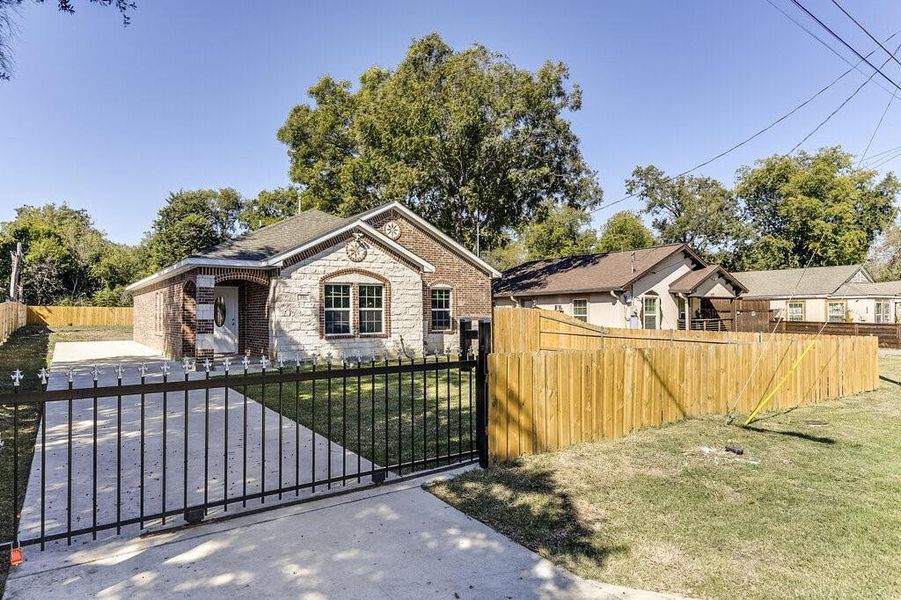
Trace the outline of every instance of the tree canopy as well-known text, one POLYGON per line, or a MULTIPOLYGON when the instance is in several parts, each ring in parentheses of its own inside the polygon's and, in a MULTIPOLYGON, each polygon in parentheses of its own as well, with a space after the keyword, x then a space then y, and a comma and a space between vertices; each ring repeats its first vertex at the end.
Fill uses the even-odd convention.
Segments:
POLYGON ((732 192, 715 179, 701 176, 680 176, 671 178, 654 165, 636 168, 625 184, 627 192, 638 196, 644 203, 644 212, 652 216, 652 225, 661 243, 686 243, 707 258, 716 261, 728 256, 734 245, 745 233, 739 217, 737 205, 732 192))
POLYGON ((297 214, 299 195, 296 189, 292 187, 281 187, 273 190, 262 190, 256 198, 244 200, 238 218, 239 225, 248 230, 254 230, 274 223, 297 214))
MULTIPOLYGON (((24 206, 17 209, 15 219, 0 226, 0 251, 5 259, 20 241, 25 249, 22 282, 26 302, 32 304, 89 302, 102 305, 118 305, 127 301, 122 290, 140 270, 140 261, 135 248, 110 242, 103 233, 95 228, 87 211, 73 209, 65 205, 48 204, 40 207, 24 206)), ((10 275, 10 265, 7 259, 0 262, 0 279, 7 283, 10 275)))
POLYGON ((742 217, 750 227, 751 233, 738 249, 736 264, 743 269, 764 269, 851 264, 863 262, 872 243, 893 221, 897 211, 895 202, 901 187, 897 178, 891 173, 879 179, 877 171, 854 167, 852 155, 836 147, 822 149, 814 154, 802 151, 795 155, 775 155, 757 162, 755 166, 740 168, 735 191, 741 205, 742 217))
POLYGON ((308 90, 312 103, 294 106, 277 137, 288 146, 291 179, 300 185, 304 204, 345 216, 387 201, 401 201, 466 245, 478 251, 478 240, 488 247, 508 230, 532 220, 547 199, 580 208, 596 205, 602 196, 596 177, 582 157, 578 139, 565 116, 581 108, 581 91, 577 85, 568 85, 569 71, 564 63, 547 62, 534 73, 514 66, 506 57, 478 44, 461 51, 452 50, 436 33, 414 41, 396 70, 373 67, 360 76, 358 89, 326 75, 308 90))
POLYGON ((644 224, 638 214, 630 211, 620 211, 611 216, 605 224, 597 244, 597 252, 614 252, 638 249, 653 246, 655 242, 654 236, 644 224))
POLYGON ((178 261, 204 248, 218 244, 232 238, 237 231, 239 215, 243 205, 243 200, 240 194, 232 188, 218 189, 182 190, 170 194, 152 225, 147 242, 153 271, 178 261))

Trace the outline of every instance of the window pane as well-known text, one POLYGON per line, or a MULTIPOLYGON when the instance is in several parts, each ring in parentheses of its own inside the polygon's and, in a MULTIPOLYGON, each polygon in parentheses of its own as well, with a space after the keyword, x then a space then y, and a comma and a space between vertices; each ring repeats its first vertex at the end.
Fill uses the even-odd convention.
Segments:
POLYGON ((431 301, 432 309, 450 309, 450 289, 433 289, 431 292, 431 301))
POLYGON ((844 321, 845 315, 845 308, 843 303, 829 303, 828 308, 828 320, 831 322, 839 322, 844 321))
POLYGON ((447 330, 451 328, 451 322, 450 311, 446 310, 432 310, 432 330, 447 330))
POLYGON ((325 328, 326 334, 350 334, 350 310, 327 310, 325 313, 325 328))
POLYGON ((382 333, 382 310, 360 310, 360 333, 382 333))
POLYGON ((645 297, 642 302, 643 310, 643 328, 648 329, 657 329, 657 298, 653 297, 645 297))
POLYGON ((367 308, 380 309, 383 307, 383 287, 379 285, 362 285, 359 287, 360 307, 362 309, 369 309, 367 308))
POLYGON ((325 308, 350 308, 350 285, 346 284, 327 284, 325 287, 325 308))
POLYGON ((797 302, 799 303, 788 303, 788 320, 793 321, 802 321, 804 316, 804 307, 803 303, 797 302))
POLYGON ((574 299, 572 303, 573 316, 577 319, 584 321, 587 321, 587 300, 583 299, 574 299))

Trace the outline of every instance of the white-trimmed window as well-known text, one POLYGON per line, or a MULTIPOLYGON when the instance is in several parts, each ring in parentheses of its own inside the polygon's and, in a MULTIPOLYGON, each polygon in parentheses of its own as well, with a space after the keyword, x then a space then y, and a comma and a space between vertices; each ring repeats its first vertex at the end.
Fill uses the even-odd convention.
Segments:
POLYGON ((358 318, 361 335, 374 334, 380 334, 384 332, 384 298, 382 285, 364 284, 359 285, 359 314, 358 318))
POLYGON ((325 295, 325 335, 351 335, 351 284, 326 284, 324 289, 325 295))
POLYGON ((787 303, 787 307, 786 309, 788 321, 803 321, 805 318, 805 305, 804 301, 792 301, 787 303))
POLYGON ((846 310, 845 303, 841 301, 831 301, 827 303, 827 320, 830 322, 845 322, 846 310))
POLYGON ((431 331, 448 331, 452 329, 451 302, 451 289, 447 288, 431 288, 431 331))
POLYGON ((642 299, 642 327, 645 329, 658 329, 659 315, 659 297, 655 296, 644 296, 642 299))
POLYGON ((588 312, 587 299, 572 299, 572 316, 577 319, 587 322, 588 316, 588 312))
POLYGON ((875 323, 887 323, 891 322, 890 315, 891 309, 891 305, 889 301, 881 300, 877 300, 875 303, 875 323))

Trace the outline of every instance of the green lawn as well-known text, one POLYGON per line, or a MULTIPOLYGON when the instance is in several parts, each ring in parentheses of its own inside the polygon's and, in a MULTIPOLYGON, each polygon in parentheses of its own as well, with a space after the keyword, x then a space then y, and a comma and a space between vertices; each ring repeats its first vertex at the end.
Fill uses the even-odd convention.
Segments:
MULTIPOLYGON (((396 375, 356 378, 346 378, 346 388, 338 370, 331 382, 331 401, 329 401, 329 383, 324 380, 317 381, 314 404, 312 382, 303 382, 297 388, 294 383, 266 385, 265 396, 260 386, 247 387, 247 396, 294 420, 367 459, 383 466, 425 460, 425 467, 443 466, 449 461, 433 459, 469 451, 471 426, 475 428, 475 415, 470 409, 470 400, 475 401, 475 377, 472 373, 472 395, 470 395, 470 370, 451 369, 416 373, 396 375)), ((348 472, 356 472, 356 465, 348 464, 348 472)))
MULTIPOLYGON (((7 341, 0 346, 0 396, 13 392, 13 384, 10 375, 19 368, 24 376, 20 383, 22 391, 31 391, 41 388, 37 373, 42 367, 48 366, 53 346, 56 342, 131 339, 131 328, 60 327, 51 329, 41 326, 26 326, 13 333, 7 341)), ((13 442, 13 411, 11 406, 0 404, 0 433, 4 446, 0 453, 0 539, 9 540, 14 536, 12 514, 14 461, 13 442)), ((30 468, 38 420, 35 408, 22 406, 17 410, 18 426, 19 466, 18 507, 23 502, 30 468)), ((0 554, 0 596, 2 596, 8 568, 8 552, 3 550, 0 554)))
MULTIPOLYGON (((722 418, 695 419, 601 443, 580 445, 563 451, 523 459, 485 471, 474 471, 431 488, 432 493, 575 573, 592 579, 645 589, 714 598, 901 598, 901 387, 884 381, 879 390, 792 411, 766 414, 751 430, 725 425, 722 418), (742 457, 723 450, 726 445, 744 448, 742 457)), ((881 359, 882 374, 901 380, 901 357, 881 359)))

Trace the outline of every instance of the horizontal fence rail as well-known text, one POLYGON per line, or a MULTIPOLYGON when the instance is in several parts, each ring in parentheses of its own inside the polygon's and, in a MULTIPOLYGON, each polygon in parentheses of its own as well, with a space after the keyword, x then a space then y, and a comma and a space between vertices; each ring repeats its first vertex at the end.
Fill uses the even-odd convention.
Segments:
POLYGON ((14 524, 10 537, 0 541, 6 547, 64 541, 135 527, 140 530, 170 524, 196 523, 204 518, 315 498, 475 461, 479 456, 476 429, 476 396, 480 381, 477 357, 468 352, 454 355, 343 362, 270 364, 264 359, 255 367, 246 358, 238 367, 227 360, 194 365, 117 365, 63 372, 41 372, 42 390, 0 395, 0 409, 11 414, 13 431, 1 451, 10 453, 11 473, 4 474, 13 487, 10 506, 0 508, 14 524))
POLYGON ((103 326, 130 327, 133 323, 133 307, 62 306, 30 305, 27 308, 27 324, 32 325, 63 326, 103 326))

